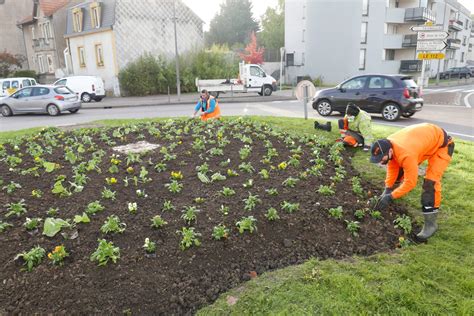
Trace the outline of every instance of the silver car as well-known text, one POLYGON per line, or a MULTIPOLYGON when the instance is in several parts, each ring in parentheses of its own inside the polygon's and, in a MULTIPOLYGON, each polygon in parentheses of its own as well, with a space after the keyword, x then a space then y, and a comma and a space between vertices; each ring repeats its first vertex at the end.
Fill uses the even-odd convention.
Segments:
POLYGON ((56 86, 39 85, 22 88, 10 96, 6 97, 0 99, 0 111, 3 116, 11 116, 15 114, 28 113, 46 113, 52 116, 56 116, 66 111, 73 113, 77 113, 81 107, 81 102, 75 93, 65 86, 56 86))

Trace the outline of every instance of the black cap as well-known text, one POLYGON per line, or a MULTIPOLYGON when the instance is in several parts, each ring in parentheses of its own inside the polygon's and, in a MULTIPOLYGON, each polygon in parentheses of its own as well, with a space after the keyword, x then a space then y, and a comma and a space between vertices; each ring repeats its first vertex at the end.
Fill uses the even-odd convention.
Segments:
POLYGON ((348 103, 346 110, 346 115, 355 116, 357 116, 359 114, 360 110, 360 108, 356 105, 353 103, 348 103))
POLYGON ((387 139, 380 139, 376 141, 372 144, 371 151, 371 155, 370 162, 375 163, 379 163, 382 159, 384 156, 388 154, 390 148, 392 147, 390 141, 387 139))

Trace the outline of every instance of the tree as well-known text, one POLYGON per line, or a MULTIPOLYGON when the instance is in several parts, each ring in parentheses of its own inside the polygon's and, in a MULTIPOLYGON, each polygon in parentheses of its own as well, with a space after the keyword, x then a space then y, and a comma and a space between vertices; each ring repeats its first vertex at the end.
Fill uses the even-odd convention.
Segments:
POLYGON ((259 49, 257 46, 257 39, 254 32, 252 32, 250 40, 250 42, 245 49, 245 51, 249 54, 242 54, 241 52, 240 56, 246 63, 257 64, 262 64, 264 60, 263 56, 264 52, 264 48, 260 47, 259 49))
POLYGON ((271 8, 270 6, 262 17, 262 30, 259 34, 259 38, 262 45, 267 49, 279 49, 280 47, 284 47, 284 31, 285 27, 284 14, 284 0, 279 0, 278 8, 271 8))
POLYGON ((5 50, 5 51, 0 53, 0 78, 5 78, 9 76, 15 68, 20 68, 25 59, 24 58, 23 56, 19 55, 14 55, 10 53, 9 53, 5 50))
POLYGON ((251 32, 256 32, 259 28, 258 22, 252 17, 252 6, 250 0, 226 0, 222 5, 221 3, 220 12, 210 21, 210 29, 206 36, 207 43, 210 45, 215 44, 226 44, 230 47, 237 43, 243 43, 247 42, 251 32))

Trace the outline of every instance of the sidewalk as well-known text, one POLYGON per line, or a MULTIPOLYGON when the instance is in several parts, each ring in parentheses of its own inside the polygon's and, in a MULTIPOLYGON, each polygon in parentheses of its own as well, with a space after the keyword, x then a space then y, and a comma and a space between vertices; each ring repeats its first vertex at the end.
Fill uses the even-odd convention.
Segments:
MULTIPOLYGON (((199 93, 189 93, 181 94, 180 100, 176 95, 159 95, 140 97, 107 97, 100 102, 93 101, 89 103, 82 103, 82 109, 89 109, 108 108, 123 107, 148 106, 181 104, 196 104, 199 98, 199 93)), ((228 94, 219 94, 219 102, 223 103, 264 102, 295 100, 296 98, 291 90, 274 91, 271 96, 262 97, 256 93, 240 93, 232 95, 228 94)))

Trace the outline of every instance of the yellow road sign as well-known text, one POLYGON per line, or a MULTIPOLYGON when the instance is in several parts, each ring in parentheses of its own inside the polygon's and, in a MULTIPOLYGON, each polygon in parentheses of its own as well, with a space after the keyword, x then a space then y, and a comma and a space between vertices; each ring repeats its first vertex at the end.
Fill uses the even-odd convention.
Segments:
POLYGON ((418 59, 443 59, 445 58, 445 54, 443 53, 419 53, 418 55, 418 59))

